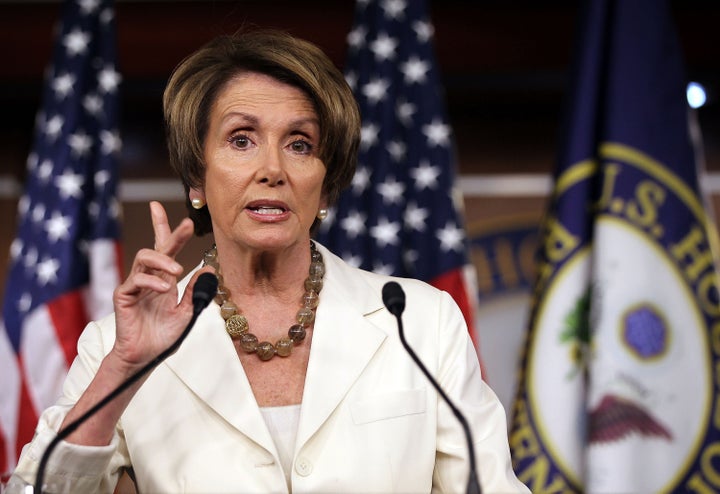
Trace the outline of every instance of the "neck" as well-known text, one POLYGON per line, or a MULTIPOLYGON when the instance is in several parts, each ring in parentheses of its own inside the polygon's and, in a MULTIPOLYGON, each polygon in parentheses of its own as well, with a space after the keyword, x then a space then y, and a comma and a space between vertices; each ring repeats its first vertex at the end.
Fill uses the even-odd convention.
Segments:
MULTIPOLYGON (((293 324, 288 330, 287 336, 280 339, 274 344, 268 341, 259 341, 257 335, 249 332, 249 318, 239 312, 236 296, 234 301, 232 291, 227 288, 219 261, 219 255, 215 247, 208 250, 204 256, 204 262, 215 267, 221 280, 216 299, 220 307, 220 312, 225 321, 226 330, 231 338, 239 344, 242 349, 249 353, 254 353, 263 361, 267 361, 278 355, 282 357, 289 356, 295 344, 304 340, 308 330, 312 327, 315 315, 315 310, 319 301, 319 293, 322 289, 324 272, 324 265, 321 253, 316 249, 314 244, 310 243, 309 256, 309 268, 307 277, 303 282, 303 296, 293 324)), ((269 327, 267 323, 286 310, 283 303, 277 304, 281 297, 275 297, 274 303, 267 294, 255 293, 255 297, 261 297, 263 304, 250 304, 254 313, 270 310, 266 315, 262 315, 258 318, 264 322, 265 330, 269 327)), ((271 327, 276 328, 274 322, 271 327)))
POLYGON ((276 296, 282 298, 288 297, 294 301, 303 291, 303 285, 307 275, 310 262, 310 244, 309 239, 307 243, 299 243, 286 249, 275 251, 265 251, 233 248, 232 244, 228 246, 217 244, 217 250, 218 262, 221 268, 225 286, 234 294, 246 296, 276 296))

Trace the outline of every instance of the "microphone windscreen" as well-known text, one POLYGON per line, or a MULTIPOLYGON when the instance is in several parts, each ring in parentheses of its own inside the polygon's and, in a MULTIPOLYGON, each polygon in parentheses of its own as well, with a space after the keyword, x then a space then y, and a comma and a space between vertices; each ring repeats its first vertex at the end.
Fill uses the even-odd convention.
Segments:
POLYGON ((192 295, 193 304, 196 310, 203 310, 216 295, 218 286, 218 279, 214 274, 207 272, 200 275, 196 281, 193 290, 193 297, 192 295))
POLYGON ((389 311, 396 316, 400 316, 405 308, 405 294, 398 282, 390 281, 383 286, 382 295, 383 302, 389 311))

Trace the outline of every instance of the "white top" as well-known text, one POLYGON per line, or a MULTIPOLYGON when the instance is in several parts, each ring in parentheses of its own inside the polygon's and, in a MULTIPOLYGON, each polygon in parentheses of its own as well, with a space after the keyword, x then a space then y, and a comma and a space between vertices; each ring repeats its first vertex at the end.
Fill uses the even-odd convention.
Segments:
POLYGON ((301 405, 295 405, 272 407, 260 407, 261 412, 277 449, 281 466, 284 472, 289 492, 292 492, 291 485, 291 470, 300 415, 301 405))

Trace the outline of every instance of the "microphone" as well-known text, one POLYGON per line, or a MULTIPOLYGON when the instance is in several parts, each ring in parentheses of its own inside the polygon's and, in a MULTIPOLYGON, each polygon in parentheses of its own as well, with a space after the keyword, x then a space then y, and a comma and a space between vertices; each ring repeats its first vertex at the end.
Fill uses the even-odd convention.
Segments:
POLYGON ((216 294, 218 286, 218 279, 214 274, 206 272, 199 276, 194 286, 192 295, 193 311, 191 319, 182 333, 174 343, 143 367, 124 381, 85 413, 61 429, 45 450, 39 464, 36 476, 35 488, 38 494, 42 494, 44 472, 51 453, 59 443, 73 432, 88 419, 165 359, 176 351, 187 336, 194 325, 199 315, 209 304, 216 294))
POLYGON ((405 308, 405 294, 398 282, 390 281, 383 286, 382 293, 383 302, 388 310, 396 317, 400 339, 403 346, 410 356, 450 408, 455 416, 461 424, 463 428, 467 443, 470 468, 466 491, 467 494, 481 494, 482 490, 478 478, 478 474, 476 469, 475 452, 469 425, 466 419, 462 413, 453 403, 406 341, 401 316, 405 308))
POLYGON ((193 319, 189 325, 190 328, 199 314, 205 309, 216 295, 218 287, 218 279, 216 275, 206 272, 199 276, 193 288, 192 298, 193 304, 193 319))

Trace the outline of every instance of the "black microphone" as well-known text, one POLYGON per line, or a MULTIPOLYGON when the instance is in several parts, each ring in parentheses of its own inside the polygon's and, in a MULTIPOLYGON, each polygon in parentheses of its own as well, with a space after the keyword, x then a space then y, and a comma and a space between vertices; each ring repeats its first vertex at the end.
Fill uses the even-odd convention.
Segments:
POLYGON ((408 344, 405 338, 401 316, 405 308, 405 294, 398 282, 390 281, 383 286, 382 293, 383 302, 388 310, 396 317, 400 339, 402 344, 410 356, 450 408, 455 416, 461 424, 463 428, 467 443, 470 468, 466 491, 467 494, 481 494, 482 490, 478 478, 478 473, 476 469, 475 452, 469 425, 466 419, 460 410, 455 406, 412 349, 408 344))
POLYGON ((218 279, 214 274, 207 272, 199 276, 194 286, 192 295, 193 307, 193 314, 187 326, 177 340, 155 358, 123 382, 95 405, 78 418, 61 429, 45 450, 39 464, 36 476, 35 488, 37 493, 41 494, 44 474, 50 455, 56 446, 88 419, 165 359, 176 351, 187 336, 194 325, 199 315, 216 295, 218 286, 218 279))

